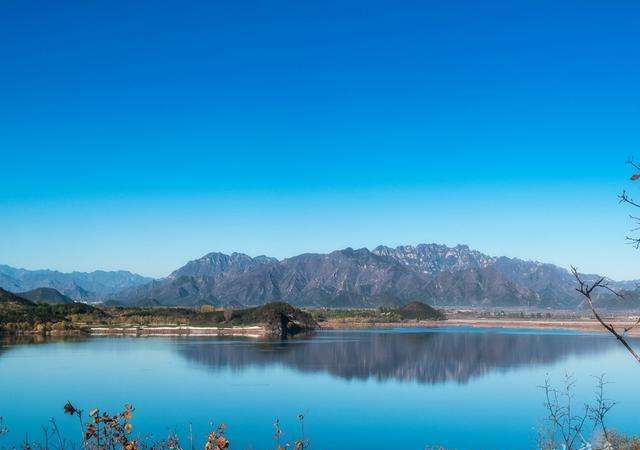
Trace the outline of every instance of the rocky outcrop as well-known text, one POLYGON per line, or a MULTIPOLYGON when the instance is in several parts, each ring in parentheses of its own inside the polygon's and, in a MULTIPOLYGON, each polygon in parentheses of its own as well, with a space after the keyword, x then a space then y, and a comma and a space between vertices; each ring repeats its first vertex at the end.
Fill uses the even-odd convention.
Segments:
POLYGON ((273 302, 259 307, 241 310, 230 311, 230 315, 226 321, 233 323, 251 325, 258 324, 264 326, 267 334, 272 337, 284 339, 298 334, 310 332, 316 329, 318 325, 311 315, 286 303, 280 302, 273 302))
POLYGON ((407 245, 394 248, 383 246, 376 247, 372 252, 378 255, 390 257, 413 269, 422 273, 433 275, 443 272, 452 272, 474 268, 478 269, 487 267, 495 263, 496 259, 471 249, 465 245, 460 245, 453 247, 448 247, 444 245, 434 244, 420 244, 416 246, 407 245))

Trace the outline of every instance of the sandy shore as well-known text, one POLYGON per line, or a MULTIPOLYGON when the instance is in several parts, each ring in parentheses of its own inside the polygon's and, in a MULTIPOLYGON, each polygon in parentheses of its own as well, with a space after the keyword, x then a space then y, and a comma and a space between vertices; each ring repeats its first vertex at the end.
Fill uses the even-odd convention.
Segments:
MULTIPOLYGON (((597 320, 538 320, 524 319, 520 320, 516 319, 454 319, 445 321, 450 325, 490 328, 520 328, 543 329, 564 329, 588 332, 595 332, 608 333, 597 320)), ((612 324, 615 328, 621 332, 626 328, 633 326, 635 322, 627 320, 615 319, 617 320, 607 321, 607 324, 612 324)), ((635 328, 628 333, 629 336, 640 336, 640 328, 635 328)))
MULTIPOLYGON (((376 323, 346 319, 332 319, 321 323, 321 328, 328 329, 386 328, 401 327, 446 327, 453 326, 481 328, 508 328, 531 329, 563 329, 587 332, 609 333, 595 320, 576 320, 542 319, 538 320, 528 319, 495 319, 473 318, 451 318, 444 321, 408 321, 402 322, 376 323)), ((632 326, 634 321, 617 319, 606 322, 612 324, 620 331, 632 326)), ((629 336, 640 336, 640 325, 628 333, 629 336)))

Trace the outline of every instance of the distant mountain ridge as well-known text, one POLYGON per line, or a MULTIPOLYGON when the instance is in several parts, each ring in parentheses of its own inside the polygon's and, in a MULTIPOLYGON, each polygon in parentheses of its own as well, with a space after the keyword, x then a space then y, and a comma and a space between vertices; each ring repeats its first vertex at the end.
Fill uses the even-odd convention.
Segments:
POLYGON ((150 282, 153 279, 125 271, 110 271, 78 272, 64 273, 51 270, 28 270, 0 264, 0 288, 13 292, 23 292, 41 288, 51 288, 74 300, 102 300, 112 296, 125 288, 150 282))
MULTIPOLYGON (((581 306, 582 300, 575 290, 575 280, 566 269, 554 265, 514 258, 489 256, 463 245, 452 247, 436 244, 421 244, 394 247, 379 246, 371 251, 365 248, 337 250, 326 254, 308 253, 281 260, 264 256, 253 257, 240 253, 226 254, 215 252, 189 262, 162 279, 124 289, 111 299, 121 304, 140 305, 190 306, 209 304, 219 306, 248 306, 259 305, 269 301, 283 301, 300 306, 355 307, 397 306, 406 304, 416 300, 439 306, 533 307, 576 308, 581 306)), ((633 282, 613 282, 612 287, 632 290, 633 282)), ((584 275, 588 279, 594 279, 596 275, 584 275)))
MULTIPOLYGON (((16 293, 32 291, 34 299, 47 297, 55 300, 105 301, 111 305, 166 306, 187 306, 208 305, 237 307, 259 305, 272 301, 283 301, 299 306, 356 307, 401 306, 416 300, 437 306, 457 306, 563 308, 573 309, 584 306, 581 297, 575 292, 575 281, 569 271, 555 265, 513 258, 488 256, 465 245, 450 247, 438 244, 420 244, 394 247, 379 246, 371 250, 365 248, 337 250, 326 254, 308 253, 281 260, 266 256, 253 257, 240 253, 209 253, 182 266, 163 279, 152 279, 125 271, 106 271, 62 273, 50 270, 29 270, 0 265, 0 288, 16 293), (51 290, 59 291, 62 297, 56 297, 51 290)), ((626 299, 615 299, 603 292, 596 300, 601 306, 619 309, 640 309, 640 290, 634 281, 612 282, 612 287, 624 292, 626 299)), ((585 279, 592 280, 597 275, 584 275, 585 279)))

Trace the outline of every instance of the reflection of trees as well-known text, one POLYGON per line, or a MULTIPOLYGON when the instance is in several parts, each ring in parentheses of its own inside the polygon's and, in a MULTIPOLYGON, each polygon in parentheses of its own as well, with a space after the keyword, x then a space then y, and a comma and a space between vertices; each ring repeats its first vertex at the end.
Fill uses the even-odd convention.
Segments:
POLYGON ((186 358, 214 369, 227 368, 239 369, 250 366, 282 365, 306 372, 323 372, 347 379, 390 379, 434 383, 452 380, 461 383, 497 370, 502 371, 518 367, 554 363, 575 355, 585 355, 603 352, 613 344, 599 335, 523 334, 473 332, 406 332, 400 333, 332 332, 319 334, 318 339, 272 343, 201 341, 179 346, 179 352, 186 358))
MULTIPOLYGON (((218 339, 207 340, 187 338, 179 340, 175 347, 183 357, 213 369, 229 368, 240 370, 246 367, 281 365, 305 372, 327 373, 345 379, 405 380, 426 383, 436 383, 450 380, 463 383, 488 373, 521 367, 559 362, 569 357, 601 353, 615 347, 615 343, 600 335, 501 333, 477 332, 389 332, 340 331, 319 333, 314 339, 279 341, 226 340, 218 339)), ((61 341, 83 341, 87 338, 44 338, 40 336, 0 337, 0 358, 18 344, 37 344, 61 341)))

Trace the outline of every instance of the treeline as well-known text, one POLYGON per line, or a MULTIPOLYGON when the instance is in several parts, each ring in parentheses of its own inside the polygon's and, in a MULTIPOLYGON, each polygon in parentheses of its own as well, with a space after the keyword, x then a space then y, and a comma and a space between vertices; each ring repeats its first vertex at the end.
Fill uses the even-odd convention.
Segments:
POLYGON ((81 330, 78 324, 102 319, 106 316, 101 310, 82 303, 64 304, 54 305, 43 303, 30 303, 32 304, 12 305, 0 304, 0 330, 7 332, 32 331, 45 333, 51 331, 62 331, 81 330))
POLYGON ((434 308, 422 302, 415 301, 401 307, 394 308, 388 307, 349 309, 331 309, 327 308, 313 309, 310 311, 316 319, 320 322, 331 320, 355 320, 360 322, 381 323, 397 323, 407 321, 434 321, 445 320, 446 316, 443 311, 434 308))
POLYGON ((115 307, 93 306, 81 303, 58 304, 35 303, 12 297, 12 301, 0 302, 0 332, 9 333, 47 333, 85 332, 92 326, 120 327, 127 326, 221 326, 219 327, 262 325, 285 332, 287 327, 292 331, 314 329, 317 325, 312 316, 301 310, 285 303, 275 302, 257 307, 241 309, 220 309, 207 305, 197 308, 175 307, 115 307))

